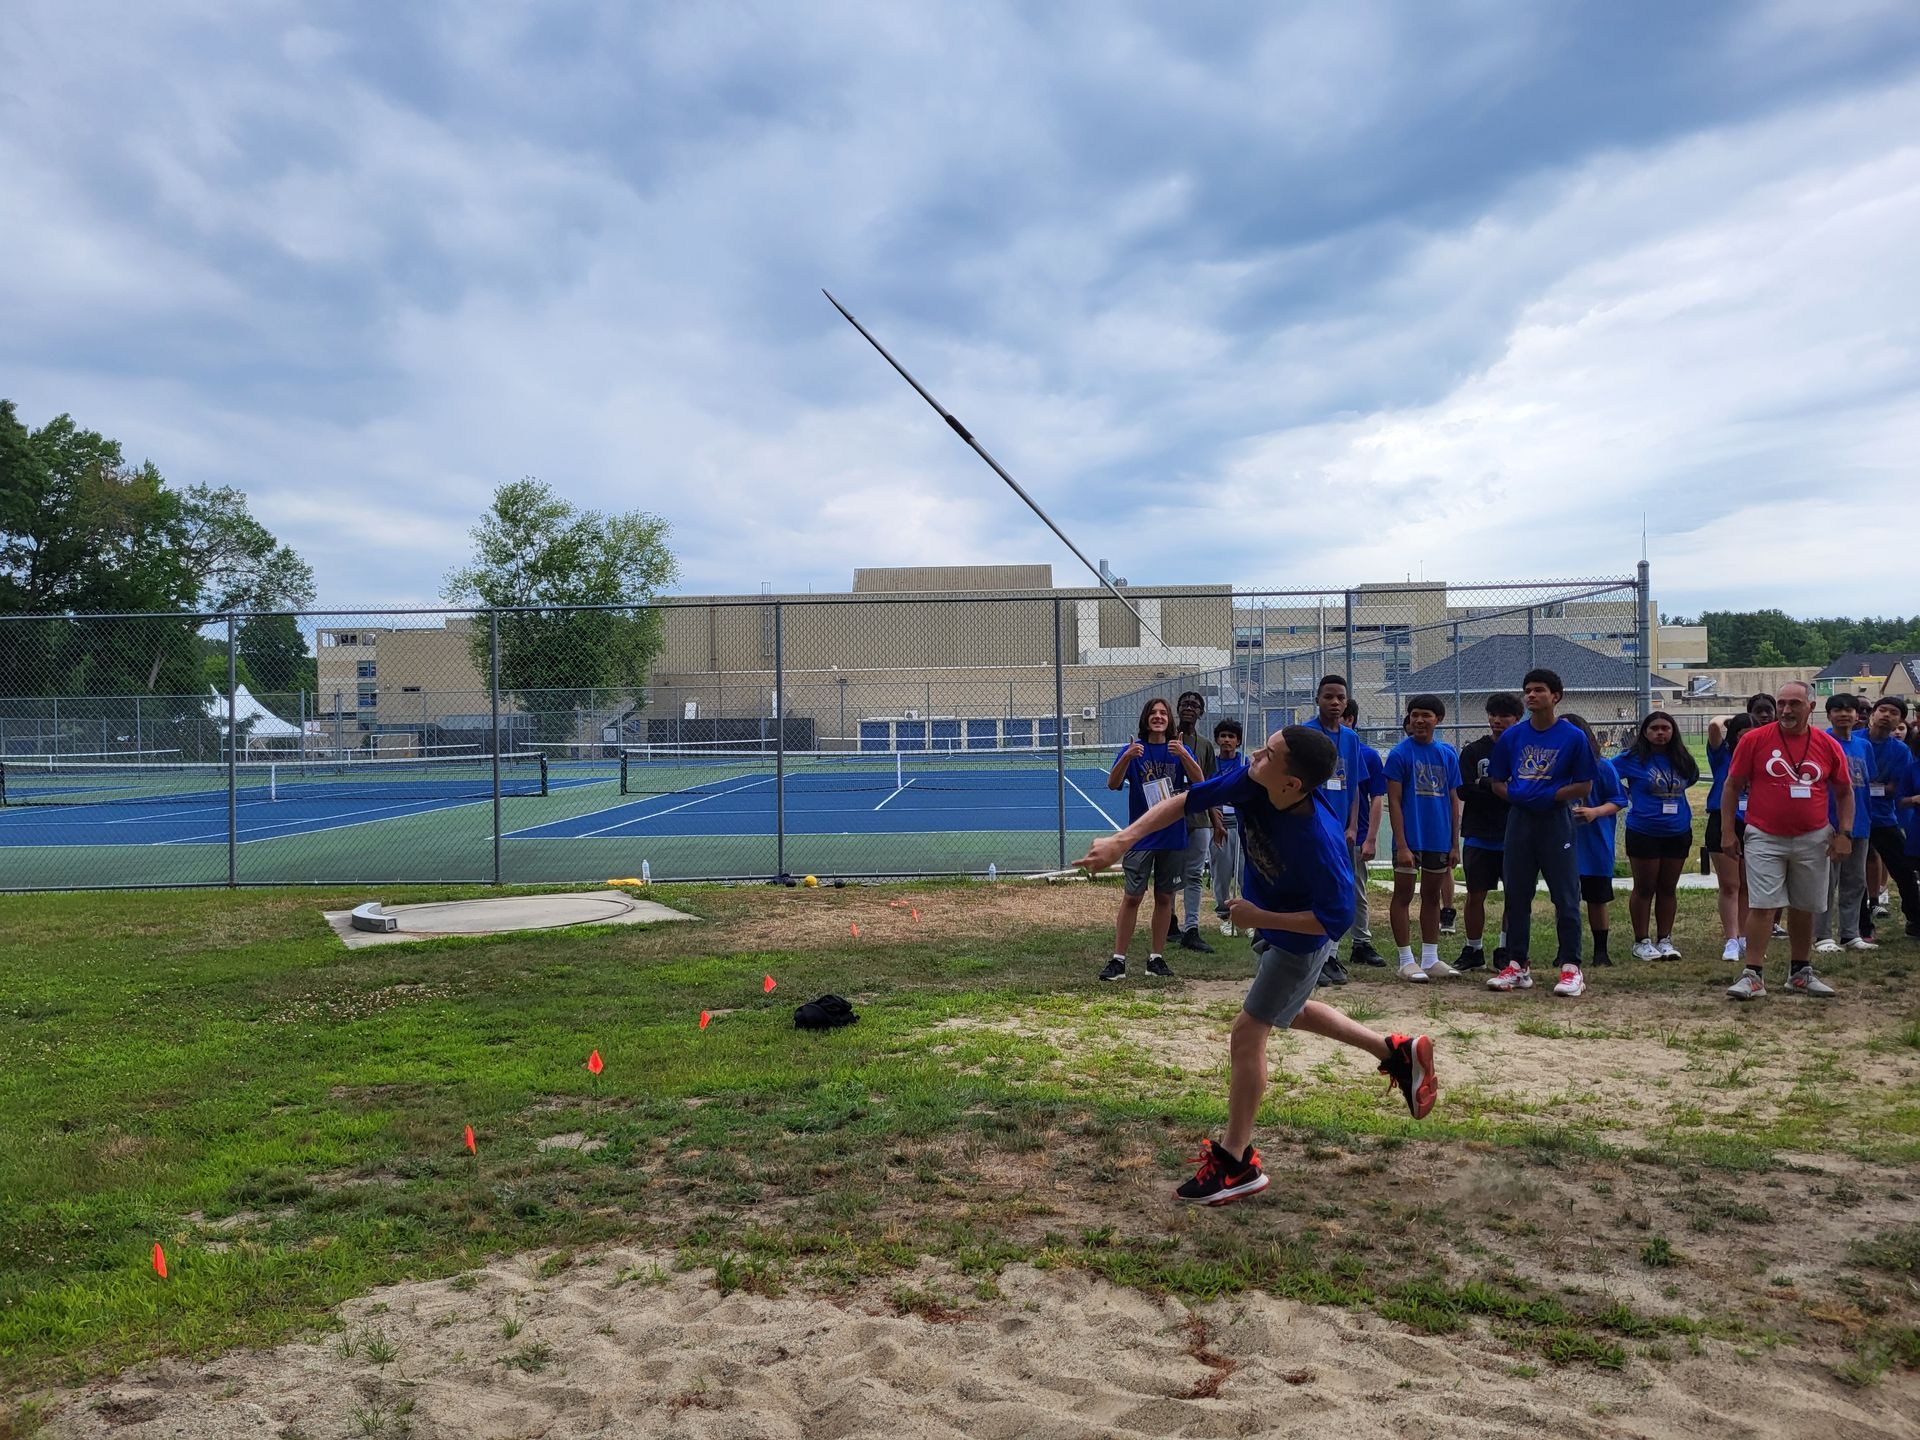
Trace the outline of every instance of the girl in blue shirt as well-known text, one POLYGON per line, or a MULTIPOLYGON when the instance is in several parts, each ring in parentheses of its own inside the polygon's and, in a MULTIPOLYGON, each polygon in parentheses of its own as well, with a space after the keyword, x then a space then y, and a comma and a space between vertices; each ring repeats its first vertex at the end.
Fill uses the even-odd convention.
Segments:
POLYGON ((1680 736, 1677 723, 1668 712, 1653 711, 1642 721, 1633 745, 1615 761, 1615 768, 1629 801, 1626 819, 1626 850, 1634 882, 1628 908, 1636 939, 1633 956, 1642 960, 1673 960, 1681 957, 1671 938, 1677 907, 1677 884, 1692 849, 1692 814, 1685 791, 1700 779, 1699 765, 1680 736))

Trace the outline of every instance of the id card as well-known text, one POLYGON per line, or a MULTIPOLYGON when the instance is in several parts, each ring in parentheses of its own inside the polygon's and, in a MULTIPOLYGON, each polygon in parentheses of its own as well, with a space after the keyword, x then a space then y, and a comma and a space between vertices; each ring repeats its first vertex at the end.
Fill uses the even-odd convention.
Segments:
POLYGON ((1324 788, 1329 791, 1333 791, 1338 792, 1344 789, 1344 780, 1338 776, 1334 776, 1327 781, 1324 788))
POLYGON ((1143 780, 1143 792, 1149 808, 1174 794, 1172 780, 1168 777, 1143 780))
POLYGON ((1808 785, 1792 784, 1789 788, 1789 796, 1793 799, 1811 799, 1813 794, 1812 787, 1808 785))
POLYGON ((1670 801, 1662 802, 1661 811, 1662 815, 1676 815, 1680 812, 1678 802, 1670 801))
POLYGON ((1883 797, 1887 795, 1888 791, 1888 786, 1884 783, 1870 783, 1868 787, 1869 795, 1877 797, 1883 797))

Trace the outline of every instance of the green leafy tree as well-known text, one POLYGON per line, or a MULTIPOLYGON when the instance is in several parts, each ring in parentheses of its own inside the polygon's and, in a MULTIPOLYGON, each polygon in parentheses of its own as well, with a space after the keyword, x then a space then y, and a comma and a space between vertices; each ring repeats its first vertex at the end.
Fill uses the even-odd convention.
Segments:
MULTIPOLYGON (((534 477, 500 485, 488 512, 473 530, 474 560, 448 574, 442 592, 451 601, 512 612, 499 615, 501 687, 533 721, 536 737, 545 740, 598 739, 598 734, 583 734, 631 707, 641 695, 649 667, 663 644, 661 618, 650 602, 677 577, 677 565, 668 547, 666 521, 642 511, 607 513, 579 509, 534 477), (601 610, 567 610, 571 606, 611 606, 601 610)), ((472 658, 484 677, 490 664, 490 630, 482 623, 474 628, 472 658)))
POLYGON ((253 678, 247 683, 271 708, 282 709, 275 701, 303 690, 312 691, 317 685, 316 662, 309 650, 307 640, 294 616, 283 614, 252 615, 239 625, 237 633, 237 652, 253 678))
POLYGON ((1762 639, 1752 657, 1752 665, 1761 668, 1778 668, 1788 666, 1792 663, 1771 639, 1762 639))

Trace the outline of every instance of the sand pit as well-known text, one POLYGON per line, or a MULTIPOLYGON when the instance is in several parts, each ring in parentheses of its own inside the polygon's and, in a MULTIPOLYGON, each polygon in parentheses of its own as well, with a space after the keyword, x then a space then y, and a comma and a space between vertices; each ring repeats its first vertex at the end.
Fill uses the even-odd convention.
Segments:
POLYGON ((1413 1334, 1371 1315, 1254 1295, 1191 1307, 1074 1272, 1008 1267, 992 1300, 974 1300, 970 1283, 928 1263, 908 1281, 848 1296, 721 1294, 711 1270, 674 1271, 670 1253, 610 1249, 545 1280, 534 1255, 462 1279, 393 1287, 344 1306, 340 1334, 270 1352, 231 1355, 205 1368, 165 1361, 73 1398, 50 1436, 186 1440, 410 1435, 422 1440, 527 1440, 531 1437, 668 1436, 718 1440, 1065 1440, 1143 1436, 1540 1437, 1854 1437, 1915 1435, 1920 1388, 1911 1378, 1864 1391, 1842 1391, 1819 1368, 1742 1355, 1718 1342, 1660 1369, 1534 1368, 1482 1332, 1437 1339, 1413 1334))

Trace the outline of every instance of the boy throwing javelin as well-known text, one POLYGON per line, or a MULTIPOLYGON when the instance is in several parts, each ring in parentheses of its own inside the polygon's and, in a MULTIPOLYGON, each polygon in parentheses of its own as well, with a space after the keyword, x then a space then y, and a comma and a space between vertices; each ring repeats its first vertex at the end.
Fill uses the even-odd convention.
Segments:
POLYGON ((1112 865, 1141 839, 1187 815, 1231 805, 1239 815, 1243 857, 1241 896, 1230 903, 1229 914, 1236 927, 1257 931, 1258 970, 1232 1030, 1228 1126, 1224 1143, 1206 1140, 1197 1173, 1175 1192, 1181 1200, 1217 1206, 1257 1192, 1269 1184, 1251 1140, 1255 1115, 1267 1081, 1266 1048, 1275 1026, 1305 1030, 1365 1050, 1403 1096, 1414 1118, 1425 1118, 1437 1098, 1431 1041, 1427 1036, 1380 1035, 1312 997, 1317 977, 1353 918, 1353 877, 1346 828, 1350 813, 1337 813, 1320 789, 1334 772, 1337 756, 1333 741, 1307 726, 1290 726, 1269 736, 1241 773, 1222 775, 1158 802, 1121 832, 1097 841, 1076 864, 1095 873, 1112 865))

